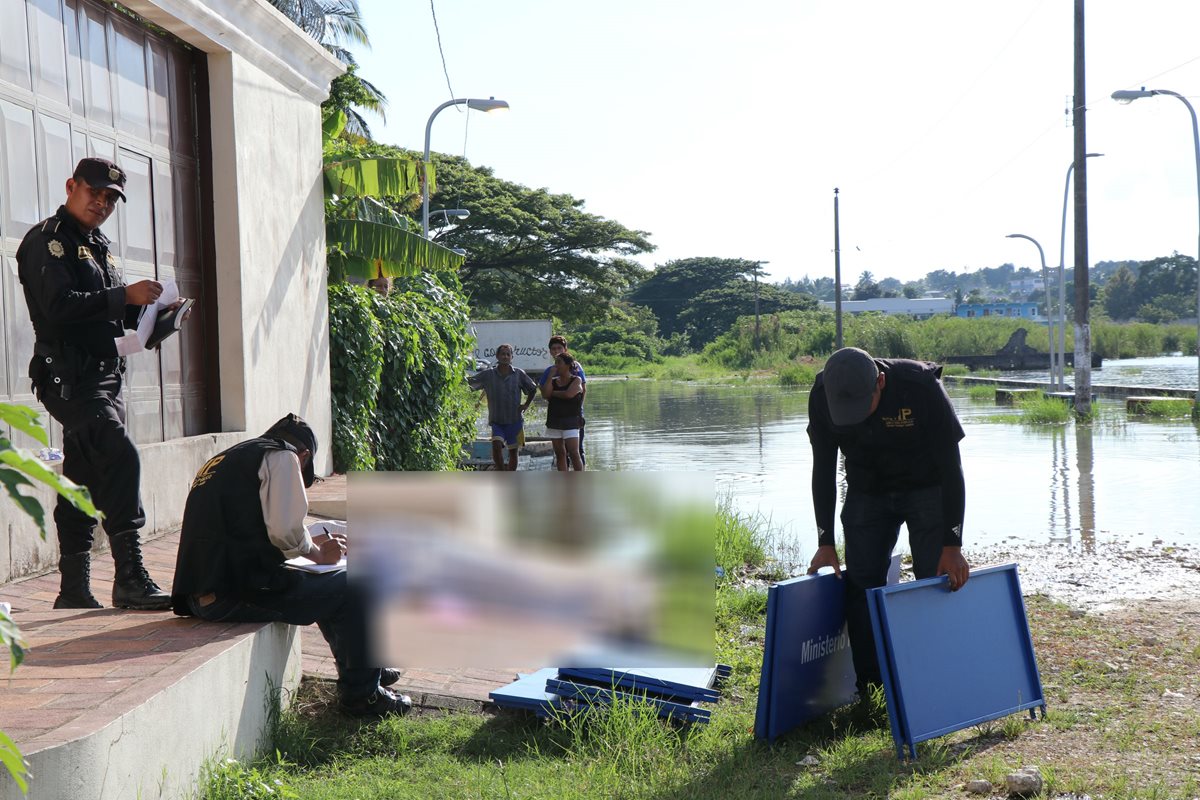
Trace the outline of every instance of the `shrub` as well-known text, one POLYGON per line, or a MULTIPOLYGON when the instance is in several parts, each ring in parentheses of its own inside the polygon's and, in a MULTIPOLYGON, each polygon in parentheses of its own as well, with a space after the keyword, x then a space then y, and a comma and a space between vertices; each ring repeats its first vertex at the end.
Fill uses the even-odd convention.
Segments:
POLYGON ((815 381, 816 373, 814 366, 795 364, 783 368, 779 372, 779 384, 784 387, 807 386, 811 385, 815 381))

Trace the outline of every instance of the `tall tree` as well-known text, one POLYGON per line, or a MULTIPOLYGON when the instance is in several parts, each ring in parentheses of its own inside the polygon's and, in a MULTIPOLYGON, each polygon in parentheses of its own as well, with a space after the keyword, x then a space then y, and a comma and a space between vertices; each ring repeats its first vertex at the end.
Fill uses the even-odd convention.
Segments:
POLYGON ((879 284, 874 279, 872 273, 864 270, 855 286, 852 300, 868 300, 881 297, 883 293, 879 284))
POLYGON ((471 216, 430 232, 434 241, 448 247, 466 249, 466 260, 459 274, 475 315, 499 318, 556 317, 564 322, 583 323, 604 319, 610 306, 644 275, 646 270, 628 257, 654 250, 646 232, 629 229, 618 222, 584 211, 584 201, 567 194, 555 194, 543 188, 533 189, 495 177, 491 168, 473 166, 462 157, 434 154, 438 185, 431 207, 467 209, 471 216))
POLYGON ((639 284, 629 297, 632 302, 649 307, 658 319, 661 333, 665 338, 684 331, 687 325, 679 318, 685 309, 700 295, 706 291, 723 287, 737 281, 750 283, 747 277, 757 267, 758 262, 741 259, 725 259, 709 257, 699 257, 671 261, 659 266, 639 284))
POLYGON ((1136 314, 1139 303, 1136 294, 1137 279, 1130 268, 1126 265, 1122 264, 1118 269, 1106 282, 1103 289, 1103 300, 1105 311, 1112 320, 1125 320, 1130 319, 1136 314))
MULTIPOLYGON (((755 291, 752 283, 743 279, 734 279, 721 286, 708 289, 695 296, 680 314, 678 320, 685 328, 690 346, 694 349, 699 349, 730 329, 739 317, 752 316, 755 312, 755 291)), ((772 284, 759 284, 758 291, 758 307, 760 315, 773 314, 782 311, 815 309, 819 303, 810 295, 788 292, 772 284)))

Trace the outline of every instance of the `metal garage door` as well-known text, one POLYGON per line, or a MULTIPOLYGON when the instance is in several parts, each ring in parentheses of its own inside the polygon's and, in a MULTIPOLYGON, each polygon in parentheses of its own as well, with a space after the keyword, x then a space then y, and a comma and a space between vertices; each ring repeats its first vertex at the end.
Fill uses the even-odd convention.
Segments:
MULTIPOLYGON (((3 340, 0 368, 0 399, 37 406, 26 374, 34 336, 18 279, 15 252, 27 229, 54 213, 65 197, 65 183, 79 157, 97 155, 114 160, 128 172, 125 202, 104 227, 128 283, 149 277, 175 280, 184 296, 211 297, 202 257, 199 144, 195 93, 202 56, 183 44, 150 31, 120 11, 83 0, 0 0, 0 262, 0 330, 3 340)), ((209 418, 204 314, 197 313, 160 351, 130 357, 125 392, 129 425, 134 441, 142 445, 212 430, 209 418)), ((51 432, 57 445, 60 431, 51 432)))

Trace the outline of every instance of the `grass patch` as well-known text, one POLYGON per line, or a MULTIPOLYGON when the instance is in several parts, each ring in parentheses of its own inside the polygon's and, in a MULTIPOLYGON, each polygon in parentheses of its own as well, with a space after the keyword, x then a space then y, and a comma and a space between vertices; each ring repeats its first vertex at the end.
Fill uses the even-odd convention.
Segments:
MULTIPOLYGON (((1034 723, 1017 714, 919 745, 920 761, 905 765, 896 760, 881 693, 802 726, 770 745, 752 739, 765 619, 765 588, 723 581, 716 586, 716 659, 734 668, 708 725, 679 726, 657 719, 640 701, 622 702, 611 708, 587 709, 547 722, 522 714, 441 713, 424 711, 374 724, 359 724, 328 710, 334 695, 328 682, 306 680, 296 702, 271 725, 269 755, 249 763, 222 761, 209 766, 200 796, 212 800, 237 797, 370 798, 616 798, 623 800, 766 800, 784 797, 829 800, 836 798, 961 798, 965 781, 982 778, 1002 786, 1005 774, 1023 765, 1038 765, 1046 782, 1046 798, 1068 793, 1129 800, 1195 797, 1199 791, 1194 756, 1200 749, 1199 616, 1167 603, 1143 603, 1124 612, 1080 615, 1041 596, 1025 598, 1049 710, 1047 717, 1034 723)), ((726 503, 717 545, 747 564, 769 565, 773 534, 763 520, 731 513, 726 503)))
POLYGON ((1070 404, 1061 399, 1050 397, 1037 396, 1029 398, 1023 398, 1018 403, 1021 421, 1026 424, 1062 424, 1070 421, 1074 416, 1074 412, 1070 404))
POLYGON ((688 382, 726 380, 740 377, 744 379, 745 371, 735 371, 713 364, 700 361, 696 355, 665 357, 661 363, 643 364, 636 374, 640 377, 657 380, 688 382))
POLYGON ((715 533, 716 562, 728 578, 747 567, 762 567, 767 563, 769 539, 761 526, 757 525, 752 517, 733 511, 730 499, 726 498, 721 501, 717 514, 715 533))
POLYGON ((779 384, 784 387, 810 386, 814 383, 817 371, 813 365, 797 364, 782 368, 778 374, 779 384))
POLYGON ((996 385, 992 384, 973 384, 967 387, 968 396, 971 400, 978 401, 990 401, 994 402, 996 397, 996 385))
POLYGON ((1147 416, 1168 419, 1178 419, 1191 417, 1193 413, 1193 401, 1185 398, 1176 398, 1172 399, 1161 399, 1153 400, 1145 405, 1143 413, 1147 416))

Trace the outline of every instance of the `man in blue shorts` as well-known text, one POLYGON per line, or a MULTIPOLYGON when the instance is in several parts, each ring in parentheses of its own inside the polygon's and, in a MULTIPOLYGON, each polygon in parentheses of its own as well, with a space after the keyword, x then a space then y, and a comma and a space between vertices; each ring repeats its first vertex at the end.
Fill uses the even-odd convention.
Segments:
POLYGON ((494 465, 497 470, 515 471, 517 467, 518 451, 523 439, 523 414, 537 392, 537 386, 526 372, 511 365, 514 352, 511 344, 501 344, 496 351, 497 366, 477 373, 467 378, 468 385, 475 390, 483 389, 488 403, 488 417, 492 432, 492 449, 494 465), (509 461, 505 463, 503 455, 504 449, 509 452, 509 461), (521 403, 521 394, 525 394, 525 403, 521 403))
MULTIPOLYGON (((548 350, 552 360, 567 351, 567 342, 564 336, 554 335, 549 339, 548 350)), ((580 412, 579 446, 580 460, 586 466, 586 457, 584 453, 584 441, 583 412, 581 407, 580 412)), ((582 394, 586 395, 586 376, 582 367, 576 359, 572 374, 580 378, 583 389, 582 394)), ((553 363, 544 370, 538 383, 539 390, 551 378, 555 368, 553 363)))

